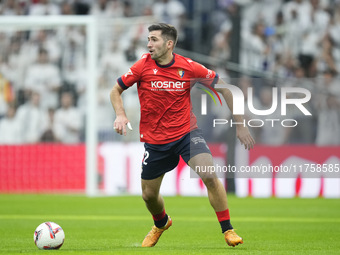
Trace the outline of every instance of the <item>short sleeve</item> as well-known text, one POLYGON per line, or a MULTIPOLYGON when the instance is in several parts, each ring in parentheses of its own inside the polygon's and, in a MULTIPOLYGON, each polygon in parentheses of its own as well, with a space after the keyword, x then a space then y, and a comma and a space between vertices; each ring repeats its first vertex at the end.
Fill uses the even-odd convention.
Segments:
POLYGON ((198 63, 193 61, 193 62, 195 77, 197 80, 197 82, 207 86, 215 87, 213 86, 218 82, 219 78, 218 74, 215 71, 208 69, 204 66, 198 63))
POLYGON ((144 56, 143 58, 144 54, 141 59, 136 62, 128 71, 117 80, 118 83, 123 90, 127 89, 133 85, 140 80, 140 76, 142 69, 145 57, 144 56))

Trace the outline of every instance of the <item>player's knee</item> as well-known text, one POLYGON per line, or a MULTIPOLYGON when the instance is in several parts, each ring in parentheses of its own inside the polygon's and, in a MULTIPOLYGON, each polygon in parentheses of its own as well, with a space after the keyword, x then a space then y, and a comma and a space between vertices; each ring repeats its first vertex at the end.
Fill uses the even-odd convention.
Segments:
POLYGON ((216 178, 202 178, 202 180, 207 188, 209 190, 217 188, 219 183, 218 184, 219 180, 216 178))
POLYGON ((216 179, 217 177, 217 176, 216 172, 208 171, 204 172, 198 172, 198 173, 200 177, 203 181, 204 183, 206 179, 207 183, 209 180, 216 179))
POLYGON ((158 196, 158 193, 150 190, 145 190, 144 192, 143 190, 142 196, 143 200, 147 203, 151 201, 157 200, 158 196))

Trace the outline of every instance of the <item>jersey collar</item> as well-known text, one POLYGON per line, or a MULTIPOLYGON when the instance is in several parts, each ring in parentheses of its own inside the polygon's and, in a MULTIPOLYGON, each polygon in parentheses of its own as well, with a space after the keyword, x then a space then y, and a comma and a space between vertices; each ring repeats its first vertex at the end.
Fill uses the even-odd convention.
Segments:
POLYGON ((163 65, 159 64, 156 60, 155 62, 158 67, 165 68, 171 67, 175 62, 175 55, 177 54, 173 53, 173 58, 171 62, 165 65, 163 65))

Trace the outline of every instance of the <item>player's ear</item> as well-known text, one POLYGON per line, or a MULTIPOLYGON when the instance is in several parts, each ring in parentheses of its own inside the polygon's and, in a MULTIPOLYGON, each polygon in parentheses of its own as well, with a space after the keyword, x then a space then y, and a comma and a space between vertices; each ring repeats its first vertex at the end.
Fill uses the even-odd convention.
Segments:
POLYGON ((174 48, 174 44, 172 40, 168 40, 167 43, 168 43, 168 47, 169 49, 173 49, 174 48))

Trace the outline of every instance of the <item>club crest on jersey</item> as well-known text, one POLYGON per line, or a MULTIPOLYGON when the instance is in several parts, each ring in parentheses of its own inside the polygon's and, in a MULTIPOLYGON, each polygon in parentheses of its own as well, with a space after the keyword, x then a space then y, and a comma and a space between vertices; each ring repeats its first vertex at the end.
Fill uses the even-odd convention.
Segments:
POLYGON ((182 70, 184 69, 178 69, 178 74, 180 78, 184 78, 183 77, 185 73, 186 72, 182 70))

